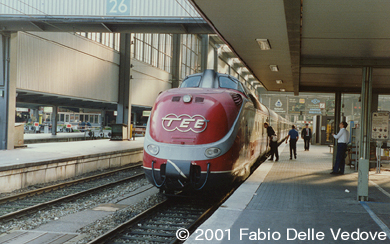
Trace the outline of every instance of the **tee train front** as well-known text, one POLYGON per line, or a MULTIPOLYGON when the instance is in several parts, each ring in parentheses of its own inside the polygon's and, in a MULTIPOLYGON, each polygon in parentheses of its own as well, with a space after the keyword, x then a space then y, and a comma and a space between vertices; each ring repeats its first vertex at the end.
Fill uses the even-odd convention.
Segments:
POLYGON ((288 128, 285 120, 269 110, 256 99, 251 92, 236 79, 228 75, 217 73, 212 70, 207 70, 203 73, 195 74, 187 77, 182 83, 180 88, 171 89, 160 94, 156 101, 149 119, 145 136, 143 164, 147 179, 157 187, 170 193, 179 190, 213 190, 227 185, 233 181, 245 179, 250 173, 250 168, 258 158, 269 151, 266 129, 262 126, 264 122, 269 122, 278 135, 280 141, 286 137, 288 128))

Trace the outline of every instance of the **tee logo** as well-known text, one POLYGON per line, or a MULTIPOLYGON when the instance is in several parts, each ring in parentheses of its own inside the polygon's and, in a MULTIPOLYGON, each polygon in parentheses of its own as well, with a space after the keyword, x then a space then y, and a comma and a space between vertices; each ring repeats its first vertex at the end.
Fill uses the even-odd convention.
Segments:
POLYGON ((173 131, 177 130, 181 132, 186 132, 191 131, 195 133, 200 133, 204 131, 207 127, 207 124, 209 121, 205 119, 202 115, 195 115, 191 116, 186 114, 183 114, 178 116, 175 114, 171 113, 162 118, 162 127, 167 131, 173 131))

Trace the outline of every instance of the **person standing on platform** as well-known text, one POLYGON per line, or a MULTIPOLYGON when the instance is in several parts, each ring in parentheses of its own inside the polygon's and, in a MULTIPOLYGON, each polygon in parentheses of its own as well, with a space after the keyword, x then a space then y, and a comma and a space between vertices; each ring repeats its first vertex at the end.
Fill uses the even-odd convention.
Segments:
POLYGON ((302 140, 303 138, 304 140, 304 147, 305 151, 309 151, 309 147, 311 138, 312 136, 312 132, 310 128, 309 129, 309 124, 306 124, 306 128, 303 129, 301 133, 302 140))
POLYGON ((292 129, 289 132, 286 141, 286 145, 290 137, 290 160, 292 160, 292 157, 293 153, 291 152, 294 152, 294 156, 295 160, 297 158, 296 149, 296 145, 297 141, 299 138, 299 134, 297 130, 296 130, 294 125, 292 125, 292 129))
POLYGON ((275 154, 275 161, 277 161, 279 160, 278 147, 277 140, 274 140, 274 136, 276 139, 276 134, 272 127, 267 123, 264 123, 264 128, 268 129, 267 130, 267 134, 270 142, 271 153, 270 151, 271 155, 271 156, 270 160, 273 160, 275 154))
POLYGON ((335 139, 337 139, 338 143, 337 146, 336 161, 332 170, 331 174, 338 174, 342 175, 344 174, 345 164, 345 154, 347 149, 347 145, 349 141, 349 133, 346 129, 348 125, 345 121, 344 121, 339 124, 340 130, 338 134, 336 136, 333 132, 332 134, 335 139))

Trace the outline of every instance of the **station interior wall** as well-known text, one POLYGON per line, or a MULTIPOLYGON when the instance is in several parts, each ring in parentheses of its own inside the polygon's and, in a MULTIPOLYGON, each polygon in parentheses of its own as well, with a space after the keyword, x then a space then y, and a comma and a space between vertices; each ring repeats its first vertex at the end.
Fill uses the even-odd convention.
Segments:
POLYGON ((134 59, 132 59, 132 63, 134 66, 131 72, 132 76, 130 92, 130 100, 131 104, 135 105, 148 106, 152 107, 159 93, 169 89, 173 86, 170 77, 171 75, 167 72, 147 64, 134 59))
POLYGON ((16 80, 16 88, 33 91, 98 100, 113 102, 118 101, 119 57, 119 53, 105 46, 69 33, 34 33, 18 32, 11 42, 11 49, 17 52, 15 59, 11 60, 11 68, 16 67, 16 77, 12 78, 16 80))
MULTIPOLYGON (((15 72, 16 88, 25 90, 106 101, 114 102, 118 102, 119 57, 119 53, 111 48, 96 42, 80 36, 68 33, 59 33, 37 32, 32 33, 22 32, 18 32, 12 43, 12 49, 17 51, 16 59, 11 60, 11 66, 15 68, 18 72, 15 72)), ((171 76, 168 72, 132 58, 131 62, 134 66, 131 71, 132 76, 130 94, 131 103, 136 105, 147 106, 153 106, 155 100, 160 92, 171 88, 171 76)))
MULTIPOLYGON (((11 60, 11 69, 15 69, 14 76, 17 89, 75 97, 114 102, 118 102, 118 94, 120 55, 115 49, 77 34, 60 32, 56 33, 48 32, 16 32, 11 45, 11 50, 16 51, 15 58, 11 60)), ((132 56, 130 100, 131 105, 147 106, 151 107, 159 93, 172 87, 171 74, 148 63, 136 59, 132 56)), ((227 61, 215 56, 214 47, 209 45, 207 64, 207 68, 214 69, 214 59, 218 58, 218 72, 230 74, 237 78, 238 74, 227 61)), ((193 53, 199 55, 200 49, 193 53)), ((192 74, 201 70, 192 70, 192 74)))

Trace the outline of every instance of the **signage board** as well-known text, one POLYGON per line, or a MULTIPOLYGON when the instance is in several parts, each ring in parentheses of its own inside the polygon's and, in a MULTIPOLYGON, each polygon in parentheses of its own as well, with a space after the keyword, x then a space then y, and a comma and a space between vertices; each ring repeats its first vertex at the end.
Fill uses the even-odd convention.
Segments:
POLYGON ((151 113, 151 111, 148 111, 146 110, 142 112, 142 116, 149 117, 150 117, 151 113))
POLYGON ((372 123, 371 138, 374 140, 387 140, 389 135, 389 112, 373 112, 372 115, 372 123))

